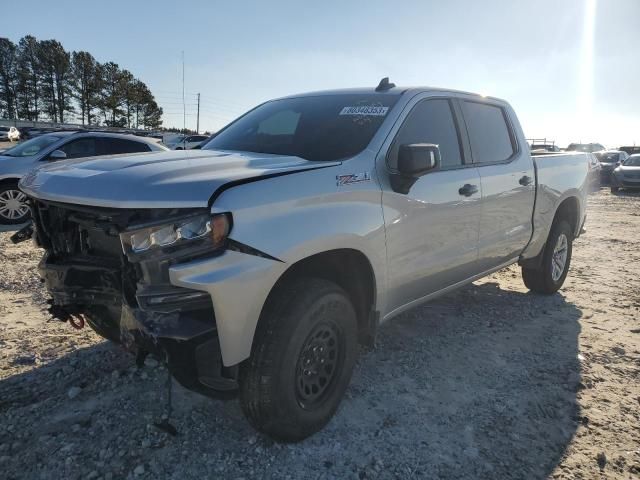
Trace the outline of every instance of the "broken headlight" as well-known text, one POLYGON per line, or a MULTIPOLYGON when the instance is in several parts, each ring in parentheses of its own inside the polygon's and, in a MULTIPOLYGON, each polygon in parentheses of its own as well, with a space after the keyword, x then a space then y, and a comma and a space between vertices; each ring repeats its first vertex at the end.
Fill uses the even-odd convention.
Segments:
POLYGON ((130 231, 122 232, 120 236, 124 252, 130 252, 138 254, 158 248, 168 247, 196 240, 208 240, 213 248, 220 248, 226 240, 230 229, 230 214, 217 214, 215 215, 203 215, 173 222, 169 224, 157 225, 130 231))

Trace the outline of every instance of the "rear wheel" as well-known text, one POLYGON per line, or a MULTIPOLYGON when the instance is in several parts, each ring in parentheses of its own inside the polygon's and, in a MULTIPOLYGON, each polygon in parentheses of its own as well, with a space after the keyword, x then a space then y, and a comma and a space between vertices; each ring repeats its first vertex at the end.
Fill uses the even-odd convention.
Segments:
POLYGON ((18 188, 17 184, 12 184, 8 185, 0 186, 0 224, 20 224, 26 222, 29 217, 29 209, 26 195, 18 188))
POLYGON ((538 293, 549 294, 555 293, 563 284, 567 276, 570 265, 572 250, 573 233, 568 222, 564 220, 560 220, 553 225, 546 244, 543 256, 542 262, 539 268, 522 268, 522 273, 524 282, 527 288, 538 293))
POLYGON ((243 365, 240 378, 240 399, 243 410, 250 423, 258 430, 280 441, 292 442, 299 441, 318 431, 326 425, 337 409, 350 380, 357 355, 357 323, 355 310, 348 296, 339 286, 326 280, 309 278, 299 280, 281 289, 274 295, 262 316, 256 332, 251 358, 243 365))

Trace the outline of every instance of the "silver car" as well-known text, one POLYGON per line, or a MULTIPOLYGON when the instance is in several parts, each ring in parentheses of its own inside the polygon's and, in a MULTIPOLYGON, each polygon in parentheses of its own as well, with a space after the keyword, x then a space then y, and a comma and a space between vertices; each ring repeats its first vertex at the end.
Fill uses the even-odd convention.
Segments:
POLYGON ((630 156, 619 165, 613 172, 611 176, 611 192, 617 192, 620 188, 629 189, 640 189, 640 154, 635 154, 630 156))
POLYGON ((48 162, 78 158, 120 154, 166 151, 167 148, 147 139, 128 135, 97 132, 75 131, 67 131, 43 135, 27 141, 0 153, 0 224, 21 224, 28 218, 29 212, 25 194, 18 189, 18 183, 21 178, 30 171, 48 162))

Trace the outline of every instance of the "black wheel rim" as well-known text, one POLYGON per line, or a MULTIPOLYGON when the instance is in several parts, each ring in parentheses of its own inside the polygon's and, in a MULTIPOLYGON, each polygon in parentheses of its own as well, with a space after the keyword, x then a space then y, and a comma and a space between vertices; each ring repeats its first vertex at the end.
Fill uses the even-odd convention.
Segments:
POLYGON ((334 323, 321 323, 314 328, 305 341, 298 358, 296 369, 296 395, 299 405, 303 408, 309 410, 315 408, 323 402, 333 389, 343 360, 344 343, 341 337, 340 331, 334 323))

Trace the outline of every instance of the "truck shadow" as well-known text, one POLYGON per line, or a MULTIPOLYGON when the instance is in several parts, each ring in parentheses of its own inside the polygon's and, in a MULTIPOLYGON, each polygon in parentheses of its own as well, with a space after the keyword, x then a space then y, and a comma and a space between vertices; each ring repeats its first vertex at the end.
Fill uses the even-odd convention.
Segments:
MULTIPOLYGON (((114 472, 126 473, 129 462, 154 462, 162 468, 158 472, 198 472, 204 457, 213 451, 222 458, 252 459, 252 469, 263 472, 263 478, 281 478, 283 472, 300 479, 313 469, 341 479, 347 470, 363 478, 462 478, 513 478, 545 479, 555 469, 575 432, 580 418, 576 395, 581 386, 578 347, 580 310, 559 294, 547 297, 501 289, 496 282, 472 285, 401 315, 380 328, 378 348, 361 356, 346 396, 335 418, 320 432, 302 443, 283 448, 265 437, 255 437, 235 402, 213 401, 181 389, 174 393, 174 421, 180 435, 174 438, 153 430, 146 434, 157 447, 121 458, 123 471, 114 466, 114 472), (181 444, 190 444, 189 451, 178 458, 181 444), (262 454, 255 454, 256 442, 262 454)), ((91 444, 95 453, 133 435, 138 443, 152 418, 162 411, 164 368, 135 369, 133 357, 107 342, 70 353, 32 370, 0 380, 0 424, 10 420, 26 439, 31 439, 28 456, 53 467, 50 450, 61 437, 91 444), (84 390, 72 401, 66 395, 72 385, 84 390)), ((238 461, 234 477, 246 472, 244 461, 238 461)), ((0 434, 0 442, 9 442, 7 435, 0 434)), ((16 462, 29 460, 16 455, 16 462)))
POLYGON ((368 422, 377 423, 376 434, 388 439, 400 436, 417 451, 413 455, 423 475, 438 471, 438 476, 456 478, 461 465, 473 465, 474 478, 547 478, 559 462, 577 428, 580 414, 576 396, 581 387, 578 345, 580 310, 561 295, 544 296, 501 289, 496 282, 469 286, 398 317, 380 328, 379 345, 374 354, 363 357, 354 380, 355 403, 360 406, 349 405, 345 416, 354 428, 361 423, 356 413, 367 409, 368 422))

